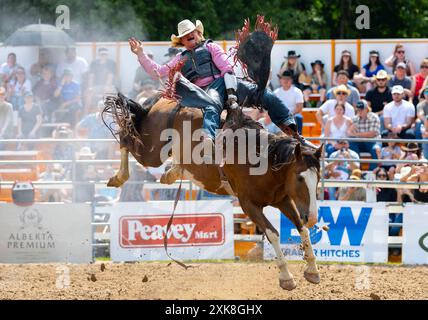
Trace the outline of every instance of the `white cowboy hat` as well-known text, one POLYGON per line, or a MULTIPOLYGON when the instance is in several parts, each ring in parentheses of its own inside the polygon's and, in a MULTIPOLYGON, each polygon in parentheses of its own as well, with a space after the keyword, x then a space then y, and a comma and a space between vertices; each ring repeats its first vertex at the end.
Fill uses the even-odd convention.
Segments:
POLYGON ((194 31, 194 30, 198 30, 202 35, 204 31, 203 23, 199 20, 196 20, 196 25, 191 21, 187 19, 180 22, 177 27, 178 32, 178 36, 174 35, 176 34, 171 35, 171 41, 176 42, 178 42, 180 38, 194 31))

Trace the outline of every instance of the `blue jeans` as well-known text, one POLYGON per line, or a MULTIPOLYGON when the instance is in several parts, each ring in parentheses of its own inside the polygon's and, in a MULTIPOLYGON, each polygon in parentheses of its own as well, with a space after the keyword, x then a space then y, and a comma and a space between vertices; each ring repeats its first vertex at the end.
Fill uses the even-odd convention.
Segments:
POLYGON ((296 114, 295 116, 295 120, 298 130, 299 134, 302 134, 303 126, 303 116, 300 114, 296 114))
POLYGON ((325 149, 327 153, 327 156, 330 157, 330 155, 334 152, 338 150, 334 147, 334 145, 330 143, 329 143, 328 142, 325 146, 325 149))
MULTIPOLYGON (((216 132, 220 125, 220 116, 227 98, 225 85, 223 77, 217 78, 210 85, 203 89, 192 83, 183 77, 181 77, 176 86, 177 93, 181 98, 181 105, 188 107, 202 108, 204 113, 203 120, 203 129, 206 134, 215 140, 216 132)), ((266 89, 261 98, 261 103, 268 113, 272 121, 278 126, 282 124, 289 125, 295 123, 294 117, 280 99, 273 94, 270 90, 266 89)), ((251 98, 257 89, 257 85, 238 79, 237 95, 239 104, 242 104, 246 98, 250 98, 249 104, 252 103, 251 98)))
MULTIPOLYGON (((404 139, 415 139, 416 136, 415 133, 414 129, 405 129, 407 130, 402 130, 401 132, 397 134, 399 138, 404 139)), ((385 129, 381 134, 382 138, 386 138, 391 131, 387 129, 385 129)))
POLYGON ((422 144, 423 156, 424 154, 425 159, 428 159, 428 145, 427 143, 423 143, 425 144, 422 144))
POLYGON ((421 130, 422 122, 419 120, 418 119, 415 123, 415 133, 416 139, 422 139, 422 134, 421 130))
MULTIPOLYGON (((362 152, 369 152, 371 155, 372 159, 378 159, 377 157, 376 148, 377 144, 373 142, 350 142, 350 148, 354 151, 359 154, 362 152)), ((370 163, 369 166, 369 170, 373 170, 377 167, 377 163, 370 163)))
POLYGON ((13 108, 14 111, 18 111, 23 107, 24 103, 24 97, 20 96, 11 96, 10 99, 10 103, 12 104, 13 108))

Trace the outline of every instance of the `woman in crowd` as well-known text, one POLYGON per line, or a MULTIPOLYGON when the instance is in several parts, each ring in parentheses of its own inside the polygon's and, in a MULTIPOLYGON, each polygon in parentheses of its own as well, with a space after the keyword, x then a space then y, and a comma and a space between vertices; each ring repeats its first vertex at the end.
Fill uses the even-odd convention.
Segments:
MULTIPOLYGON (((393 161, 400 159, 402 153, 400 148, 397 143, 393 142, 388 142, 386 146, 381 149, 380 155, 379 159, 384 160, 380 165, 380 166, 388 172, 389 177, 392 181, 394 176, 396 168, 396 163, 393 161)), ((391 132, 386 138, 389 139, 397 138, 397 136, 391 132)))
POLYGON ((345 107, 341 104, 337 104, 335 107, 335 116, 327 120, 324 133, 326 138, 331 138, 335 139, 336 141, 331 141, 326 144, 326 151, 329 157, 333 152, 338 150, 339 148, 337 143, 337 140, 345 140, 347 137, 347 132, 348 128, 352 125, 352 121, 349 117, 345 116, 345 107))
POLYGON ((32 93, 32 86, 30 80, 27 79, 25 69, 22 67, 18 67, 14 77, 10 80, 7 86, 7 100, 13 105, 14 111, 18 111, 23 107, 25 94, 32 93))
POLYGON ((42 70, 41 75, 41 79, 37 82, 33 88, 33 92, 37 103, 42 108, 43 114, 44 119, 48 122, 52 122, 52 114, 55 110, 57 106, 55 99, 54 94, 57 88, 57 84, 52 67, 47 64, 42 70))
POLYGON ((359 92, 365 92, 372 88, 372 82, 378 71, 385 69, 380 60, 379 56, 379 52, 375 50, 369 51, 369 60, 367 64, 362 67, 360 73, 354 77, 355 82, 357 85, 359 92))
POLYGON ((420 89, 424 88, 428 83, 428 58, 424 58, 426 59, 423 59, 420 65, 420 72, 414 75, 413 79, 412 80, 412 86, 411 90, 413 94, 413 102, 416 106, 418 104, 420 99, 424 98, 423 95, 423 90, 420 89))
MULTIPOLYGON (((397 199, 397 190, 393 188, 376 188, 376 196, 377 202, 395 202, 397 199)), ((387 171, 384 167, 378 167, 372 172, 374 172, 376 176, 376 180, 382 181, 386 181, 391 180, 389 175, 387 171)))
POLYGON ((404 46, 401 44, 397 44, 394 49, 394 54, 389 57, 385 60, 385 65, 392 68, 392 72, 394 73, 398 63, 402 62, 405 63, 407 68, 406 71, 407 76, 413 76, 415 73, 415 69, 413 64, 410 60, 406 58, 404 46))
POLYGON ((303 91, 304 89, 308 87, 309 83, 304 83, 304 79, 306 79, 307 75, 304 64, 298 59, 302 56, 294 51, 295 50, 290 50, 285 58, 285 59, 281 66, 279 74, 283 74, 285 70, 286 71, 290 71, 292 73, 293 83, 296 87, 303 91))
MULTIPOLYGON (((428 173, 427 162, 422 153, 417 143, 411 142, 404 146, 401 147, 403 153, 400 160, 407 160, 418 161, 421 163, 398 163, 396 171, 396 179, 398 179, 402 182, 409 182, 428 181, 428 173)), ((399 189, 398 192, 398 202, 401 202, 404 195, 408 195, 412 201, 428 202, 428 193, 426 188, 422 188, 420 189, 413 189, 409 190, 399 189)))
POLYGON ((328 81, 326 72, 324 70, 324 64, 321 60, 317 60, 311 63, 312 71, 310 75, 311 81, 311 85, 307 89, 303 91, 304 97, 305 102, 309 100, 309 95, 312 93, 319 93, 320 97, 318 105, 322 105, 326 98, 327 81, 328 81))
POLYGON ((341 56, 340 63, 334 67, 334 72, 332 81, 333 85, 333 86, 337 86, 338 84, 336 80, 337 74, 339 71, 343 70, 348 72, 349 78, 352 82, 353 80, 355 75, 359 74, 360 69, 358 66, 353 63, 351 53, 349 50, 343 50, 341 56))
POLYGON ((39 106, 34 104, 33 97, 32 93, 26 93, 23 106, 19 111, 18 126, 18 139, 33 139, 39 137, 39 130, 42 123, 42 112, 39 106))

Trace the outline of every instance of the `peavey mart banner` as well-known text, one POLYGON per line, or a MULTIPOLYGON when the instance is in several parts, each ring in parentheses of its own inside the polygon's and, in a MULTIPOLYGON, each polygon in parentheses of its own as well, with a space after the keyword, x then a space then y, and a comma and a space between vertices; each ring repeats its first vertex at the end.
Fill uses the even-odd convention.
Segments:
POLYGON ((428 208, 426 204, 408 204, 406 203, 404 208, 403 217, 403 245, 402 249, 403 255, 403 264, 428 264, 428 208))
POLYGON ((37 203, 30 206, 22 207, 12 204, 0 204, 0 263, 36 263, 55 262, 78 263, 87 263, 92 261, 92 243, 91 208, 89 204, 62 204, 37 203))
MULTIPOLYGON (((349 202, 331 201, 318 201, 319 210, 318 215, 318 223, 309 232, 315 255, 318 261, 361 262, 387 262, 388 250, 388 216, 384 203, 349 202)), ((280 233, 280 239, 281 247, 287 259, 292 260, 302 260, 303 252, 300 248, 301 240, 297 230, 290 220, 274 208, 270 207, 264 210, 265 215, 273 225, 280 233)), ((273 247, 265 240, 264 259, 271 259, 276 257, 273 247)))
POLYGON ((117 203, 109 209, 112 214, 110 219, 111 227, 111 257, 113 261, 166 260, 170 260, 164 249, 164 238, 166 234, 168 240, 168 253, 175 259, 234 259, 234 251, 233 208, 229 200, 214 200, 212 201, 180 201, 177 206, 173 220, 168 233, 166 233, 167 225, 173 209, 173 201, 156 201, 141 203, 117 203))

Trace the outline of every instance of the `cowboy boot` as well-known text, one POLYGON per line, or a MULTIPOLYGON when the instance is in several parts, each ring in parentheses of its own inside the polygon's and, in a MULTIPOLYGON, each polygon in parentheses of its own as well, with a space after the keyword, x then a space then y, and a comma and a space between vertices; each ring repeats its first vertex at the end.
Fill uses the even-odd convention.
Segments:
POLYGON ((319 149, 317 147, 298 133, 296 124, 293 123, 288 126, 285 124, 280 124, 278 127, 286 134, 293 137, 294 138, 303 146, 315 149, 319 149))

